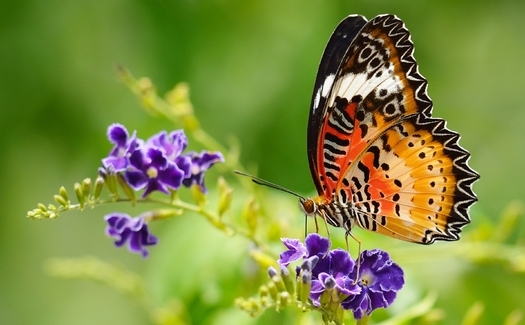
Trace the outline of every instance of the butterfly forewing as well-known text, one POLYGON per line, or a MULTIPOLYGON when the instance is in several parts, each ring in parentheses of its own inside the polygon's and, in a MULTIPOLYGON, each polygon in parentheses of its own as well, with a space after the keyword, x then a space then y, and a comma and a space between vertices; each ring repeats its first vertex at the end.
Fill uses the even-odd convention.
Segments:
POLYGON ((318 191, 322 190, 317 167, 317 147, 321 123, 324 119, 327 112, 325 108, 327 95, 332 89, 331 83, 335 78, 335 74, 340 69, 340 65, 352 41, 367 22, 363 16, 357 15, 351 15, 342 21, 333 32, 324 52, 319 67, 314 87, 309 119, 307 140, 308 154, 312 176, 318 191))
MULTIPOLYGON (((320 205, 339 206, 325 211, 354 210, 342 215, 352 216, 360 227, 403 240, 428 244, 436 240, 457 240, 462 226, 469 222, 468 207, 477 200, 471 189, 471 185, 479 176, 467 166, 469 154, 457 144, 460 135, 445 128, 445 121, 431 117, 432 103, 426 93, 427 82, 419 73, 413 54, 413 45, 408 31, 400 19, 392 15, 382 15, 366 23, 349 44, 335 72, 330 71, 323 82, 319 81, 322 71, 318 75, 310 114, 308 148, 311 169, 320 197, 316 200, 320 205)), ((335 61, 328 64, 324 60, 338 59, 337 55, 324 54, 322 62, 327 66, 334 67, 335 61)), ((344 220, 339 225, 348 229, 351 223, 344 220)), ((328 216, 331 221, 345 218, 328 216)), ((335 32, 329 43, 334 43, 335 32)))

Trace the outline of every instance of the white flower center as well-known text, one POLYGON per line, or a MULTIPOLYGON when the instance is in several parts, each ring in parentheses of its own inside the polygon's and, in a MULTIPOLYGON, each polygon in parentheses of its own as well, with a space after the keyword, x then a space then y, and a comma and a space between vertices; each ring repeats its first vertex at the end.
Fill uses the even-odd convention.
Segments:
POLYGON ((119 148, 117 153, 118 157, 125 157, 127 152, 126 148, 119 148))
POLYGON ((148 168, 146 173, 150 179, 155 178, 158 176, 158 170, 156 168, 152 167, 151 167, 149 168, 148 168))
POLYGON ((201 170, 199 166, 197 165, 193 165, 191 168, 191 172, 193 175, 197 175, 199 174, 201 170))
POLYGON ((374 279, 374 275, 368 272, 363 272, 365 273, 362 273, 360 280, 363 285, 365 286, 369 286, 373 283, 374 279))

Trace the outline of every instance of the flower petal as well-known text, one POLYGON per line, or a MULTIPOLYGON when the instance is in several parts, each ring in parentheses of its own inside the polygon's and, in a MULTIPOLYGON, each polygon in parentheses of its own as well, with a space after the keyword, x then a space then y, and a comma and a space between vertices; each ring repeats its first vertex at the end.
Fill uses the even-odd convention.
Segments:
POLYGON ((288 249, 288 250, 280 254, 280 258, 278 261, 279 264, 285 266, 304 257, 307 253, 306 248, 300 241, 296 239, 282 238, 282 242, 288 249))

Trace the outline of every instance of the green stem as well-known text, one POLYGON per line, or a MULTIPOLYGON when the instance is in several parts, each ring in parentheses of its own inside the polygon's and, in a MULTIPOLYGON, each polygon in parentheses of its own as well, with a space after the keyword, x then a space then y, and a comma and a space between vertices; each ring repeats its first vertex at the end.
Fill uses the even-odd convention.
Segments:
POLYGON ((364 315, 362 318, 356 321, 356 325, 366 325, 368 324, 371 317, 371 315, 364 315))

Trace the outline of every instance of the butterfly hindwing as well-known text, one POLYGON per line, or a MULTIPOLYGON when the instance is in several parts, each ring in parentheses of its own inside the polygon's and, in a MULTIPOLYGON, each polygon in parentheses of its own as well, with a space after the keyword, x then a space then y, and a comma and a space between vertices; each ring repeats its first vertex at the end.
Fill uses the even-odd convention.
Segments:
POLYGON ((350 190, 357 214, 356 220, 360 227, 394 237, 403 236, 405 240, 429 244, 436 240, 458 240, 461 228, 469 222, 468 207, 477 200, 470 186, 479 176, 467 166, 468 153, 457 144, 460 135, 447 129, 444 120, 419 115, 408 118, 391 128, 381 137, 375 140, 361 157, 357 171, 346 175, 353 178, 353 185, 350 190))

